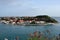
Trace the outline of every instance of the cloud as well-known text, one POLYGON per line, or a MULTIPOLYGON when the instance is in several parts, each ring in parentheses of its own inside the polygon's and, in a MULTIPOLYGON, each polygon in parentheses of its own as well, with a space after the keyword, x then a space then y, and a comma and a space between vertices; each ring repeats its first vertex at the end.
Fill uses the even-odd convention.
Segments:
POLYGON ((14 1, 15 0, 0 0, 0 5, 6 5, 14 1))
POLYGON ((41 14, 39 15, 44 14, 52 15, 52 12, 54 15, 54 13, 58 14, 57 13, 59 14, 60 13, 59 9, 60 11, 60 6, 58 1, 53 1, 55 2, 51 1, 45 1, 33 0, 0 0, 0 9, 1 13, 0 11, 1 14, 12 15, 37 15, 41 14), (57 2, 58 2, 58 3, 57 4, 57 2), (54 4, 54 5, 53 6, 53 4, 54 4), (56 4, 56 5, 55 6, 55 4, 56 4))

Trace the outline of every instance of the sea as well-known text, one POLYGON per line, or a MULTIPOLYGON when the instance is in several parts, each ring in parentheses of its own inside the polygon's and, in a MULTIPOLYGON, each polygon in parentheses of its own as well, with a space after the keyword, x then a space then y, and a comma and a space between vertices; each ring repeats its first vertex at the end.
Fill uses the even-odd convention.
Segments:
POLYGON ((59 23, 54 25, 50 25, 42 26, 44 25, 38 26, 25 26, 15 25, 7 24, 9 25, 5 24, 1 24, 0 22, 0 40, 5 40, 6 37, 8 40, 16 40, 17 35, 19 38, 19 40, 28 40, 29 36, 30 38, 29 34, 35 32, 35 31, 39 31, 45 33, 45 37, 46 36, 50 38, 52 38, 54 36, 58 36, 58 34, 60 34, 60 17, 54 17, 52 18, 56 19, 59 23), (50 30, 50 34, 48 36, 45 31, 47 30, 50 30))

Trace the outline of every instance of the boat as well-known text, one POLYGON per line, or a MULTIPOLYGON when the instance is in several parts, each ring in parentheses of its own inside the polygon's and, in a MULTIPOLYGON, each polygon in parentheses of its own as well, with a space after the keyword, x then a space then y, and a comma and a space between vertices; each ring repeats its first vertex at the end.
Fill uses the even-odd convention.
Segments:
POLYGON ((8 40, 6 37, 4 40, 8 40))

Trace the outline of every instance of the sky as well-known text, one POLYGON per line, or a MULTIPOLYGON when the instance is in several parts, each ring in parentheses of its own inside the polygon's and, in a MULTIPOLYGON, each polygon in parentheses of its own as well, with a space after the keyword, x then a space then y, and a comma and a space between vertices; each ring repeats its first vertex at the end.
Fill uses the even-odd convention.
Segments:
POLYGON ((55 16, 60 17, 60 0, 0 0, 0 16, 30 16, 43 15, 55 16))

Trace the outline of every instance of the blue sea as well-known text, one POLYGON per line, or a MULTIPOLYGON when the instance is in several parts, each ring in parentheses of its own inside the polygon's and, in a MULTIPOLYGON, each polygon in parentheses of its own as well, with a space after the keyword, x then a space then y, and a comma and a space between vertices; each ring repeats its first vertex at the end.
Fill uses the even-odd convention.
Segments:
MULTIPOLYGON (((19 38, 19 40, 27 40, 29 38, 29 34, 34 32, 37 31, 44 32, 46 30, 50 30, 51 34, 47 35, 48 34, 44 35, 51 38, 54 36, 58 36, 56 35, 60 34, 60 23, 59 24, 53 25, 41 26, 22 26, 16 25, 12 25, 8 24, 10 25, 4 24, 0 24, 0 40, 4 40, 6 38, 9 40, 15 40, 16 36, 20 37, 19 38)), ((59 23, 60 21, 60 18, 56 17, 53 18, 56 19, 59 23)))

